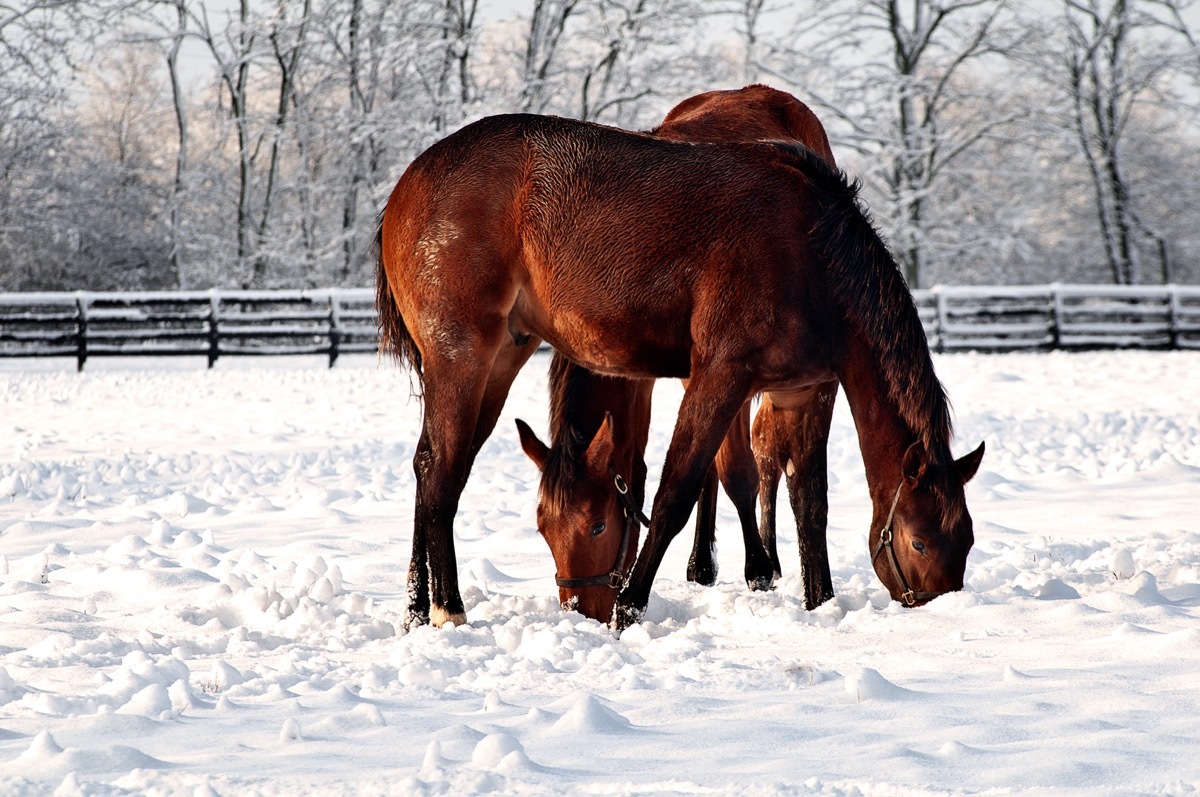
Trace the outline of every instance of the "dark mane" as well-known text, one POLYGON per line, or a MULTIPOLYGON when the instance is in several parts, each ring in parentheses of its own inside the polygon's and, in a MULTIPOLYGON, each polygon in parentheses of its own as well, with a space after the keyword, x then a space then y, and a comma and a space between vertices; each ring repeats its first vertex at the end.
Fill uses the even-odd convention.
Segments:
POLYGON ((601 375, 590 373, 555 351, 549 371, 550 411, 550 427, 551 441, 550 452, 544 464, 541 486, 544 498, 558 508, 569 501, 582 474, 584 453, 589 442, 599 427, 599 419, 590 424, 586 410, 589 406, 589 392, 595 385, 595 380, 604 379, 601 375))
POLYGON ((895 261, 873 223, 860 198, 861 180, 849 181, 843 171, 835 169, 808 148, 789 142, 777 142, 773 145, 786 152, 785 159, 802 172, 822 210, 810 233, 827 265, 830 287, 847 320, 864 338, 869 349, 875 353, 889 397, 915 437, 923 443, 930 457, 941 466, 947 464, 952 436, 951 413, 945 391, 934 371, 927 339, 910 291, 895 261))

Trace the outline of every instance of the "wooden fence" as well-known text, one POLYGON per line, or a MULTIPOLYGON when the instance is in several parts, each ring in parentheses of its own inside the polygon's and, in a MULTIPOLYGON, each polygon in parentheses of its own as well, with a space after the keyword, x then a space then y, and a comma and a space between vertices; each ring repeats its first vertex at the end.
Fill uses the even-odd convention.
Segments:
POLYGON ((932 347, 937 351, 970 350, 998 351, 1056 349, 1117 348, 1200 349, 1200 286, 1174 286, 1045 285, 1041 286, 975 287, 960 286, 940 287, 913 294, 932 347))
POLYGON ((377 351, 377 330, 372 289, 307 291, 255 291, 63 293, 30 293, 0 294, 0 357, 33 357, 64 356, 74 358, 80 370, 89 358, 113 356, 206 356, 210 368, 221 356, 317 354, 327 356, 331 367, 342 353, 377 351))
MULTIPOLYGON (((342 353, 376 352, 377 334, 372 289, 329 289, 308 291, 253 291, 66 293, 0 294, 0 357, 71 357, 80 369, 89 358, 113 356, 194 356, 207 358, 210 367, 221 356, 323 354, 332 366, 342 353)), ((1134 347, 1200 349, 1200 286, 1123 287, 1092 285, 1049 285, 1002 287, 940 287, 913 293, 932 348, 939 351, 972 350, 995 351, 1134 347)))

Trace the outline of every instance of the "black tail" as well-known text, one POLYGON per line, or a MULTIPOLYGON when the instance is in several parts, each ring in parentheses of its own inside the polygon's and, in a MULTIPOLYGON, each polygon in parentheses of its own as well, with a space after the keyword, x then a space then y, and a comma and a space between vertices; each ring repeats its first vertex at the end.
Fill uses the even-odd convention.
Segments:
POLYGON ((402 364, 408 364, 415 378, 414 393, 420 395, 423 387, 423 370, 421 354, 406 326, 389 284, 383 257, 383 235, 381 214, 373 246, 376 263, 376 306, 379 330, 379 350, 381 355, 389 355, 402 364))

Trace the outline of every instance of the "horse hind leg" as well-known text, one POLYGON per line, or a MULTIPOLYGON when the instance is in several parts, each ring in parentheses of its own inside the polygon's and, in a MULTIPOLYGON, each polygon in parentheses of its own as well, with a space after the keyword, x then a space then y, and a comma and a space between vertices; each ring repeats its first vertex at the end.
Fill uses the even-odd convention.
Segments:
POLYGON ((465 613, 458 587, 453 536, 453 521, 466 479, 470 436, 476 421, 465 412, 454 412, 442 407, 444 391, 433 389, 436 384, 427 378, 425 396, 426 406, 424 427, 413 463, 417 484, 412 559, 410 565, 408 591, 409 603, 405 627, 427 623, 440 626, 448 622, 465 624, 465 613))
POLYGON ((757 591, 772 589, 777 572, 777 568, 760 536, 755 513, 755 503, 759 487, 759 473, 750 439, 750 403, 745 402, 727 432, 716 458, 716 469, 726 493, 734 504, 739 518, 745 551, 744 575, 749 589, 757 591))
POLYGON ((472 468, 475 459, 484 444, 494 430, 500 414, 506 402, 512 384, 521 369, 541 344, 541 338, 526 333, 504 341, 492 366, 481 403, 472 439, 467 467, 468 471, 472 468))
POLYGON ((715 534, 718 477, 714 466, 706 476, 697 502, 696 515, 696 527, 693 548, 687 567, 687 580, 704 586, 712 586, 716 583, 718 571, 715 534))
POLYGON ((759 519, 759 536, 772 562, 775 578, 782 576, 781 564, 777 547, 776 520, 777 496, 781 473, 774 426, 774 420, 769 397, 766 397, 755 418, 752 431, 752 448, 759 474, 758 497, 760 514, 759 519))
MULTIPOLYGON (((408 570, 406 594, 407 598, 407 605, 403 627, 406 632, 418 626, 430 624, 431 618, 430 601, 428 541, 427 524, 420 520, 423 513, 415 510, 412 553, 408 570)), ((418 484, 417 497, 417 506, 421 506, 421 482, 431 456, 431 446, 427 433, 423 428, 414 456, 413 465, 418 484)))
POLYGON ((518 353, 501 352, 502 326, 492 336, 483 336, 467 357, 460 352, 452 359, 437 356, 436 351, 426 358, 424 375, 425 399, 423 431, 413 463, 417 482, 417 497, 414 515, 414 546, 409 575, 409 606, 405 627, 428 622, 438 627, 448 622, 461 625, 467 621, 458 584, 453 528, 453 520, 475 456, 494 427, 515 374, 536 347, 532 345, 518 353))
POLYGON ((798 549, 803 577, 806 609, 812 610, 834 596, 827 545, 828 489, 827 445, 837 387, 835 383, 818 389, 811 401, 803 407, 784 411, 775 429, 783 435, 788 457, 785 469, 790 503, 796 520, 798 549))
POLYGON ((811 610, 834 597, 827 544, 828 492, 827 473, 827 459, 824 446, 813 450, 808 458, 800 460, 787 480, 789 497, 796 520, 798 545, 804 588, 806 609, 811 610))

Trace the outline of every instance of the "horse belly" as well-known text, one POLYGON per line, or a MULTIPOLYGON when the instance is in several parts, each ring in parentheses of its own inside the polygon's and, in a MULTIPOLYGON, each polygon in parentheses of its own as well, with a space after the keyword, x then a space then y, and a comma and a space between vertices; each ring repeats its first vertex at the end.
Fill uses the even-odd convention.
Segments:
POLYGON ((648 378, 684 378, 689 372, 691 342, 685 331, 678 329, 679 324, 657 323, 657 318, 635 317, 591 306, 586 302, 573 302, 563 307, 545 307, 527 292, 522 291, 510 317, 510 326, 540 337, 569 359, 595 372, 618 376, 648 378))

